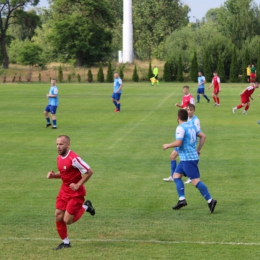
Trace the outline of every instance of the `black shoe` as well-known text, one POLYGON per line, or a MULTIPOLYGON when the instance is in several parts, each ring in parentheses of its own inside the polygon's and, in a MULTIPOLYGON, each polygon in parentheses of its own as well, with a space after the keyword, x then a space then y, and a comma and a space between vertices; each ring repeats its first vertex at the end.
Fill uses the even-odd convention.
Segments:
POLYGON ((93 206, 92 205, 91 201, 87 200, 86 201, 84 204, 84 205, 88 206, 87 210, 85 211, 89 212, 93 217, 95 214, 95 210, 93 206))
POLYGON ((209 104, 210 100, 209 98, 207 102, 208 102, 209 104))
POLYGON ((47 123, 49 124, 46 124, 45 128, 46 126, 46 128, 52 125, 51 123, 47 123))
POLYGON ((70 243, 68 244, 64 244, 64 242, 62 243, 58 246, 55 248, 53 249, 55 250, 59 250, 64 248, 68 248, 72 246, 71 245, 70 243))
POLYGON ((55 126, 53 126, 52 129, 57 129, 57 127, 55 126))
POLYGON ((187 206, 187 203, 185 199, 183 200, 179 200, 177 204, 171 209, 175 210, 178 210, 185 206, 187 206))
POLYGON ((213 213, 216 205, 217 204, 217 200, 211 199, 213 200, 209 203, 208 204, 210 211, 210 213, 213 213))

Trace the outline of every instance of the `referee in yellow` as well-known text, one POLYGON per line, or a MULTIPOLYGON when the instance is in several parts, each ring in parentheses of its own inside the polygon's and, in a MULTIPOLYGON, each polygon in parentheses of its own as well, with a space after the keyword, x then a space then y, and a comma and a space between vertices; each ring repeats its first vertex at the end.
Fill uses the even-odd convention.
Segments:
MULTIPOLYGON (((156 80, 157 85, 159 85, 158 72, 158 68, 155 64, 153 71, 153 76, 156 80)), ((152 82, 152 86, 154 83, 155 82, 152 82)))

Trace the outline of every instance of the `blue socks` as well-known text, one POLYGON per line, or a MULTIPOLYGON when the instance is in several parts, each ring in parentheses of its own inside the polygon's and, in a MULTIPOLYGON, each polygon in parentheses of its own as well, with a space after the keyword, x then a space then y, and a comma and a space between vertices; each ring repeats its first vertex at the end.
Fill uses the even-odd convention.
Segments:
POLYGON ((120 112, 120 103, 119 104, 118 102, 117 107, 120 112))
POLYGON ((203 197, 208 201, 209 200, 212 198, 210 194, 206 185, 201 181, 199 181, 196 186, 196 187, 200 192, 203 197))
POLYGON ((170 163, 171 163, 170 168, 171 169, 170 176, 172 176, 172 178, 176 168, 176 164, 177 166, 176 160, 171 160, 170 163))
POLYGON ((117 109, 117 102, 115 101, 113 101, 114 104, 117 109))
POLYGON ((50 124, 50 118, 46 118, 47 124, 50 124))
POLYGON ((56 121, 58 120, 53 120, 53 125, 55 128, 56 125, 56 121))
POLYGON ((184 184, 181 178, 178 178, 174 179, 174 180, 176 187, 176 188, 179 198, 185 198, 184 184))
POLYGON ((209 101, 209 97, 208 99, 207 95, 204 95, 204 98, 208 101, 209 101))
POLYGON ((200 100, 200 95, 197 95, 197 101, 199 104, 200 100))

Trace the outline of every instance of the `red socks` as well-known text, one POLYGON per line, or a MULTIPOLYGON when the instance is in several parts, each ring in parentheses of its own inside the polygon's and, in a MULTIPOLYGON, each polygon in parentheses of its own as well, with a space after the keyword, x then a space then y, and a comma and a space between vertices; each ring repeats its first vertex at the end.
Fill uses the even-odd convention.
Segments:
POLYGON ((67 226, 65 222, 63 221, 58 221, 60 222, 56 222, 56 228, 59 235, 62 240, 68 237, 67 230, 67 226))
POLYGON ((73 221, 73 223, 79 220, 84 213, 85 211, 86 210, 82 207, 74 216, 73 221))

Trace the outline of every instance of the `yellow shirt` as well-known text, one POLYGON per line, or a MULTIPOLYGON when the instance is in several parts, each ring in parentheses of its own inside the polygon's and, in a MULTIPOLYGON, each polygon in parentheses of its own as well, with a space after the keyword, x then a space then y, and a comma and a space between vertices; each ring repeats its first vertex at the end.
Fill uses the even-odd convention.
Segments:
POLYGON ((250 67, 247 67, 246 72, 247 70, 247 76, 250 76, 251 72, 250 67))

